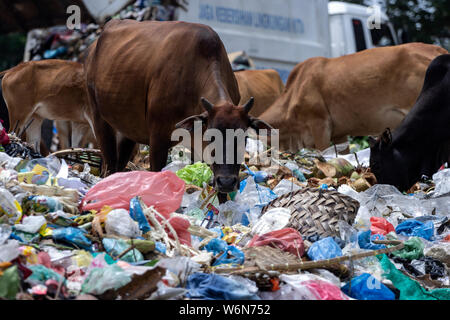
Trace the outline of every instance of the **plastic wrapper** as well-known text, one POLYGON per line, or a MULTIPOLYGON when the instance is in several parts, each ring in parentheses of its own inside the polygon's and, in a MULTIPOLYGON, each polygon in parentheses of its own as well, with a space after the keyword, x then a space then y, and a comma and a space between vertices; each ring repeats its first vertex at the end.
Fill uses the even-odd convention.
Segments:
POLYGON ((413 237, 408 240, 404 242, 404 248, 400 250, 396 251, 392 253, 394 256, 399 257, 405 259, 412 260, 417 259, 423 256, 424 244, 419 237, 413 237))
POLYGON ((209 183, 209 182, 213 175, 213 173, 209 166, 206 163, 198 162, 191 165, 187 165, 187 166, 177 171, 176 175, 188 184, 195 185, 199 187, 203 187, 203 183, 209 183))
POLYGON ((387 247, 383 244, 376 244, 371 241, 376 240, 385 240, 385 237, 379 234, 377 234, 371 235, 371 230, 366 230, 368 231, 360 232, 358 234, 358 243, 360 247, 360 248, 364 249, 373 250, 377 250, 386 248, 387 247))
POLYGON ((7 169, 14 169, 23 159, 19 157, 12 157, 8 155, 8 154, 4 152, 0 152, 0 163, 4 163, 5 165, 4 167, 7 169))
POLYGON ((82 292, 96 295, 100 295, 110 289, 118 289, 131 282, 131 276, 125 272, 122 268, 114 264, 115 265, 109 265, 102 268, 95 268, 90 271, 84 282, 82 286, 82 292))
POLYGON ((272 191, 279 197, 283 195, 288 193, 297 191, 297 190, 301 189, 301 187, 289 180, 285 179, 282 179, 272 191))
POLYGON ((400 234, 408 236, 414 236, 421 237, 427 240, 431 240, 434 234, 434 225, 432 221, 429 221, 425 223, 412 219, 410 219, 403 222, 397 226, 395 230, 397 234, 400 234))
POLYGON ((418 282, 413 280, 404 274, 399 270, 395 266, 389 259, 385 254, 378 256, 382 267, 384 271, 384 276, 391 281, 396 288, 400 291, 400 300, 450 300, 450 289, 446 288, 435 289, 429 291, 423 288, 418 282))
POLYGON ((8 240, 7 242, 0 246, 0 262, 9 262, 13 260, 19 256, 20 252, 19 248, 20 246, 19 242, 15 240, 8 240))
POLYGON ((247 245, 248 247, 269 245, 268 246, 276 247, 282 250, 290 253, 299 257, 303 256, 305 250, 303 240, 300 234, 297 230, 290 228, 285 228, 283 229, 274 231, 261 235, 255 235, 252 239, 247 245))
POLYGON ((202 266, 192 261, 192 260, 187 257, 175 257, 173 258, 166 258, 162 259, 158 262, 156 266, 166 269, 177 275, 179 279, 184 283, 190 275, 196 272, 200 272, 202 266))
POLYGON ((334 241, 332 237, 328 237, 313 243, 309 249, 307 253, 308 257, 312 260, 322 260, 329 259, 342 256, 342 251, 339 245, 334 241))
POLYGON ((364 273, 354 278, 348 283, 342 287, 342 291, 349 296, 356 299, 361 300, 395 300, 395 294, 388 288, 377 279, 368 273, 364 273))
POLYGON ((19 223, 20 220, 22 216, 22 209, 20 205, 11 193, 7 190, 3 188, 0 188, 0 216, 5 215, 8 217, 8 220, 10 224, 14 224, 19 223))
POLYGON ((183 161, 178 160, 174 160, 176 161, 173 161, 162 169, 161 171, 170 171, 174 173, 184 168, 191 163, 183 161))
POLYGON ((371 217, 370 219, 371 225, 370 229, 372 234, 378 234, 385 235, 391 232, 395 232, 395 230, 394 226, 385 219, 380 217, 371 217))
POLYGON ((435 183, 435 190, 433 196, 436 197, 441 196, 445 194, 449 194, 450 192, 450 169, 445 169, 435 173, 432 177, 432 178, 435 183))
POLYGON ((63 206, 58 199, 54 197, 42 196, 31 196, 24 199, 23 206, 24 212, 34 212, 43 213, 54 212, 63 210, 63 206))
POLYGON ((6 224, 0 224, 0 245, 4 244, 10 236, 12 231, 12 227, 6 224))
POLYGON ((141 231, 140 231, 138 223, 131 218, 129 212, 124 209, 115 209, 108 213, 105 223, 105 230, 108 235, 114 235, 129 238, 135 238, 141 236, 141 231))
POLYGON ((234 246, 233 245, 229 245, 223 254, 217 258, 215 262, 214 261, 213 266, 218 266, 224 264, 235 265, 235 266, 243 264, 245 260, 245 256, 243 252, 234 246))
POLYGON ((144 203, 148 206, 153 206, 160 213, 168 219, 170 213, 176 211, 180 206, 185 189, 185 182, 169 171, 161 172, 133 171, 129 172, 116 173, 104 179, 91 188, 84 199, 82 209, 85 210, 99 210, 106 205, 116 209, 121 208, 129 210, 130 200, 136 196, 141 196, 144 203))
MULTIPOLYGON (((119 239, 104 238, 102 241, 104 247, 107 253, 113 257, 117 258, 119 256, 126 250, 132 246, 128 244, 123 240, 119 239)), ((132 249, 119 259, 128 262, 136 262, 144 260, 143 255, 136 249, 132 249)))
POLYGON ((50 175, 55 176, 59 173, 61 167, 61 163, 59 159, 57 157, 53 156, 47 156, 49 157, 35 159, 25 162, 24 161, 24 166, 17 167, 16 170, 20 172, 29 172, 35 170, 36 166, 38 165, 42 167, 47 171, 50 175))
POLYGON ((141 198, 139 197, 135 197, 130 200, 130 215, 132 219, 138 222, 139 226, 139 228, 144 234, 150 231, 151 229, 150 225, 148 221, 143 212, 143 207, 141 203, 141 198))
POLYGON ((0 278, 0 298, 7 299, 11 300, 16 298, 16 296, 20 289, 20 278, 17 266, 13 265, 4 271, 0 278))
POLYGON ((192 299, 217 300, 261 300, 254 292, 250 292, 247 285, 230 278, 228 278, 215 274, 195 273, 189 276, 186 286, 187 291, 188 290, 187 296, 192 299))
POLYGON ((41 229, 45 229, 47 223, 46 219, 42 216, 25 216, 23 219, 21 224, 18 224, 13 227, 17 230, 19 230, 24 232, 33 233, 38 233, 41 229))
POLYGON ((166 285, 161 281, 160 280, 157 284, 157 290, 151 294, 151 296, 146 300, 168 300, 181 299, 187 292, 187 290, 183 288, 176 288, 170 287, 166 285))
POLYGON ((450 242, 437 242, 439 243, 434 243, 432 246, 425 249, 424 252, 425 255, 431 257, 440 261, 444 263, 450 268, 450 242))
POLYGON ((262 215, 252 229, 253 234, 261 235, 270 232, 282 229, 288 224, 291 217, 291 213, 289 209, 285 208, 272 208, 262 215))
POLYGON ((239 223, 243 222, 243 216, 249 208, 247 204, 240 203, 233 201, 228 201, 218 206, 219 214, 217 218, 220 223, 226 226, 232 226, 239 223))
POLYGON ((245 204, 251 208, 256 206, 260 208, 264 207, 266 205, 271 201, 277 198, 277 195, 269 188, 256 184, 253 177, 249 176, 246 180, 241 181, 239 193, 236 196, 235 201, 241 204, 245 204))
POLYGON ((90 251, 92 243, 85 235, 85 233, 80 229, 75 228, 71 227, 65 228, 60 228, 53 230, 52 235, 53 239, 58 241, 62 241, 74 245, 78 247, 90 251))

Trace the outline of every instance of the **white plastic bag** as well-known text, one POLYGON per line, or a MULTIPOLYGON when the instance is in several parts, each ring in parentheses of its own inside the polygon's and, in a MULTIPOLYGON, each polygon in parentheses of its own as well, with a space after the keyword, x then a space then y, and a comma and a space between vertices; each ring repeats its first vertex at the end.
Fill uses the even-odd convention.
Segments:
POLYGON ((105 225, 106 233, 110 235, 114 235, 129 238, 135 238, 141 236, 141 231, 137 222, 132 219, 129 214, 127 210, 123 209, 115 209, 108 213, 106 218, 105 225))
POLYGON ((287 208, 272 208, 262 215, 252 229, 252 234, 262 235, 266 233, 282 229, 287 225, 291 217, 291 211, 287 208))

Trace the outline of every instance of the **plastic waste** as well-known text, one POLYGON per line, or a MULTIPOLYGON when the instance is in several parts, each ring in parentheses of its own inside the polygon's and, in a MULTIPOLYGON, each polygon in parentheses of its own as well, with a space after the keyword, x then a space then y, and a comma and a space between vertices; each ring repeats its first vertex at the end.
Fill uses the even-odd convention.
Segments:
POLYGON ((11 226, 7 224, 0 224, 0 245, 4 244, 9 237, 10 237, 12 230, 11 226))
POLYGON ((157 266, 166 269, 170 271, 174 274, 178 276, 181 281, 185 282, 190 275, 196 272, 200 272, 202 266, 192 261, 192 260, 187 257, 175 257, 173 258, 164 258, 158 261, 157 266))
POLYGON ((138 222, 140 230, 141 230, 143 234, 144 234, 150 231, 151 229, 150 225, 148 221, 143 212, 143 208, 140 197, 135 197, 130 200, 130 215, 132 219, 138 222))
POLYGON ((61 275, 53 270, 44 266, 45 265, 39 264, 35 264, 37 265, 31 265, 28 267, 32 272, 32 274, 27 278, 27 282, 29 282, 33 284, 44 284, 47 280, 52 279, 58 281, 58 282, 65 281, 65 278, 61 275))
POLYGON ((395 300, 395 294, 388 288, 377 279, 368 273, 364 273, 354 278, 348 283, 342 287, 342 291, 349 296, 356 299, 361 300, 395 300))
POLYGON ((370 229, 372 234, 378 234, 385 235, 391 232, 394 232, 395 230, 394 226, 385 219, 380 217, 371 217, 370 219, 371 225, 370 229))
POLYGON ((329 259, 337 257, 342 256, 342 251, 339 245, 334 241, 332 237, 328 237, 313 243, 309 249, 307 253, 308 257, 312 260, 322 260, 329 259))
POLYGON ((386 248, 387 247, 383 244, 376 244, 371 241, 376 240, 383 240, 387 239, 382 235, 378 234, 371 235, 371 230, 366 230, 368 231, 360 232, 358 234, 358 243, 360 247, 360 248, 364 249, 373 250, 377 250, 386 248))
POLYGON ((58 211, 63 210, 63 206, 58 199, 54 197, 42 196, 31 196, 24 199, 23 206, 24 212, 33 212, 31 211, 42 213, 54 212, 58 211))
POLYGON ((298 185, 289 180, 285 179, 282 179, 272 191, 279 197, 285 194, 292 192, 294 192, 301 189, 302 188, 298 185))
POLYGON ((282 250, 290 253, 299 257, 303 256, 305 251, 303 240, 300 234, 297 230, 290 228, 285 228, 279 230, 273 231, 265 234, 259 235, 255 235, 247 245, 248 247, 269 245, 268 246, 276 247, 282 250))
MULTIPOLYGON (((127 244, 124 240, 120 239, 104 238, 102 241, 104 247, 107 253, 114 258, 117 259, 123 252, 131 247, 131 245, 127 244)), ((133 249, 123 255, 120 259, 127 262, 136 262, 144 260, 144 258, 140 251, 136 249, 133 249)))
POLYGON ((291 211, 286 208, 273 208, 268 210, 265 214, 261 216, 257 223, 256 223, 252 229, 253 234, 261 235, 269 232, 279 230, 284 228, 288 224, 291 217, 291 211))
POLYGON ((223 240, 216 238, 209 240, 208 244, 206 244, 205 248, 208 252, 212 252, 215 256, 216 255, 227 250, 228 246, 227 242, 223 240))
POLYGON ((71 227, 67 227, 65 228, 60 228, 53 230, 52 237, 56 240, 63 241, 89 251, 91 250, 91 246, 92 244, 90 240, 86 237, 84 232, 80 229, 71 227))
POLYGON ((90 271, 82 285, 82 292, 85 293, 92 293, 90 294, 100 295, 110 289, 117 289, 125 285, 131 281, 131 276, 127 273, 121 268, 115 264, 99 268, 94 268, 90 271))
POLYGON ((20 246, 19 242, 16 240, 8 240, 7 242, 0 246, 0 262, 8 262, 13 260, 19 256, 20 252, 19 248, 20 246))
POLYGON ((397 226, 395 230, 397 234, 400 234, 408 236, 414 236, 421 237, 427 240, 431 240, 434 234, 434 225, 432 221, 429 221, 425 223, 412 219, 410 219, 403 222, 397 226))
POLYGON ((142 235, 141 234, 138 223, 131 218, 128 211, 124 209, 115 209, 108 213, 105 223, 105 230, 108 235, 113 235, 120 236, 128 238, 136 238, 142 235))
POLYGON ((17 266, 13 265, 1 273, 0 278, 0 298, 7 299, 11 300, 16 298, 16 296, 20 289, 20 278, 17 266))
POLYGON ((219 214, 217 218, 218 222, 226 226, 232 226, 236 224, 241 223, 243 219, 243 217, 249 209, 249 207, 247 204, 239 203, 235 201, 228 201, 218 206, 219 214))
POLYGON ((99 182, 89 190, 83 201, 82 210, 99 210, 106 205, 116 209, 121 208, 129 210, 130 200, 136 196, 141 196, 144 203, 148 206, 153 206, 159 213, 168 218, 170 213, 173 212, 179 208, 185 189, 185 182, 169 171, 161 172, 133 171, 113 174, 99 182))
POLYGON ((213 173, 209 166, 206 163, 198 162, 191 165, 187 165, 187 166, 177 171, 176 175, 188 184, 195 185, 199 187, 203 187, 203 183, 208 183, 212 177, 213 173))
POLYGON ((162 169, 161 171, 170 171, 174 173, 184 168, 191 163, 183 161, 178 160, 174 160, 176 161, 173 161, 162 169))
POLYGON ((423 256, 424 244, 420 238, 416 237, 412 237, 408 240, 404 242, 404 248, 400 250, 396 251, 393 252, 392 255, 405 259, 412 260, 417 259, 423 256))
POLYGON ((218 266, 222 264, 241 265, 243 264, 245 260, 245 256, 243 252, 234 246, 233 245, 229 245, 223 254, 219 257, 216 260, 213 264, 213 266, 218 266))
POLYGON ((411 261, 411 265, 417 273, 413 275, 418 276, 428 274, 430 275, 431 279, 435 280, 442 277, 446 277, 446 269, 444 264, 438 260, 434 259, 430 257, 422 257, 418 259, 411 261))
POLYGON ((14 224, 19 223, 20 220, 22 216, 22 209, 19 203, 9 191, 3 188, 0 188, 0 216, 5 215, 7 216, 10 224, 14 224))
POLYGON ((42 216, 25 216, 23 219, 21 224, 18 224, 13 227, 17 230, 19 230, 25 232, 31 233, 35 233, 39 232, 42 228, 45 229, 47 223, 46 219, 42 216))
POLYGON ((18 157, 12 157, 7 154, 4 152, 0 152, 0 163, 4 163, 5 164, 5 168, 10 170, 15 168, 19 163, 19 162, 23 160, 22 158, 18 157))
POLYGON ((250 292, 247 286, 233 279, 222 276, 212 273, 213 274, 199 273, 195 273, 189 276, 186 286, 187 291, 188 289, 187 297, 194 299, 217 300, 261 300, 255 293, 250 292))
POLYGON ((271 201, 277 198, 277 195, 269 188, 256 184, 253 177, 251 176, 241 182, 239 192, 236 196, 235 201, 242 204, 247 204, 251 208, 257 206, 261 208, 266 205, 271 201))
POLYGON ((432 178, 435 184, 435 190, 433 196, 436 197, 441 196, 445 194, 449 194, 450 192, 450 169, 445 169, 440 171, 439 171, 432 176, 432 178))
POLYGON ((426 248, 424 251, 425 256, 428 256, 438 260, 444 263, 449 267, 450 267, 450 242, 437 242, 439 243, 435 243, 430 247, 426 248))
POLYGON ((380 261, 382 267, 384 271, 384 276, 391 281, 396 288, 400 291, 400 300, 450 300, 450 289, 446 288, 435 289, 428 291, 423 288, 418 282, 413 280, 398 270, 385 254, 384 254, 377 257, 380 261))

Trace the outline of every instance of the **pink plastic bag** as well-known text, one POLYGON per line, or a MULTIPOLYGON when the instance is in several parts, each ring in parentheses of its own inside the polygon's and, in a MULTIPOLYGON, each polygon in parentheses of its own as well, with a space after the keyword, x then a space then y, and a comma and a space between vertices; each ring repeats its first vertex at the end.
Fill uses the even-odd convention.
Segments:
POLYGON ((304 255, 304 244, 302 238, 300 234, 297 230, 290 228, 285 228, 283 229, 274 231, 260 235, 255 235, 252 240, 248 243, 248 247, 269 245, 267 246, 277 247, 282 250, 290 253, 300 257, 304 255))
POLYGON ((395 230, 394 226, 385 219, 380 217, 371 217, 370 220, 371 224, 370 228, 372 236, 374 234, 376 234, 385 235, 391 232, 395 232, 395 230))
POLYGON ((348 300, 348 297, 335 285, 326 281, 318 280, 311 280, 302 282, 302 285, 306 286, 316 297, 319 300, 348 300))
POLYGON ((102 180, 90 189, 83 200, 82 206, 82 210, 95 210, 99 211, 103 206, 107 205, 115 209, 121 208, 129 210, 129 205, 131 198, 139 195, 147 206, 152 206, 165 217, 169 218, 170 214, 180 207, 183 195, 185 191, 185 182, 179 178, 171 171, 159 172, 137 171, 131 172, 126 172, 116 173, 102 180))

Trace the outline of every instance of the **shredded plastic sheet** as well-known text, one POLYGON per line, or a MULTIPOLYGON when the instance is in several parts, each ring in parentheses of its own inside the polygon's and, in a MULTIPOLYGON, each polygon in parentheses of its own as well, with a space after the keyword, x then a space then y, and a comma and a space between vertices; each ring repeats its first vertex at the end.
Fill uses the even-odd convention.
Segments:
POLYGON ((396 268, 385 254, 377 256, 380 261, 382 267, 384 271, 384 276, 391 281, 396 288, 400 291, 400 300, 450 300, 450 289, 444 288, 436 289, 428 291, 421 286, 418 282, 413 280, 404 274, 396 268))

